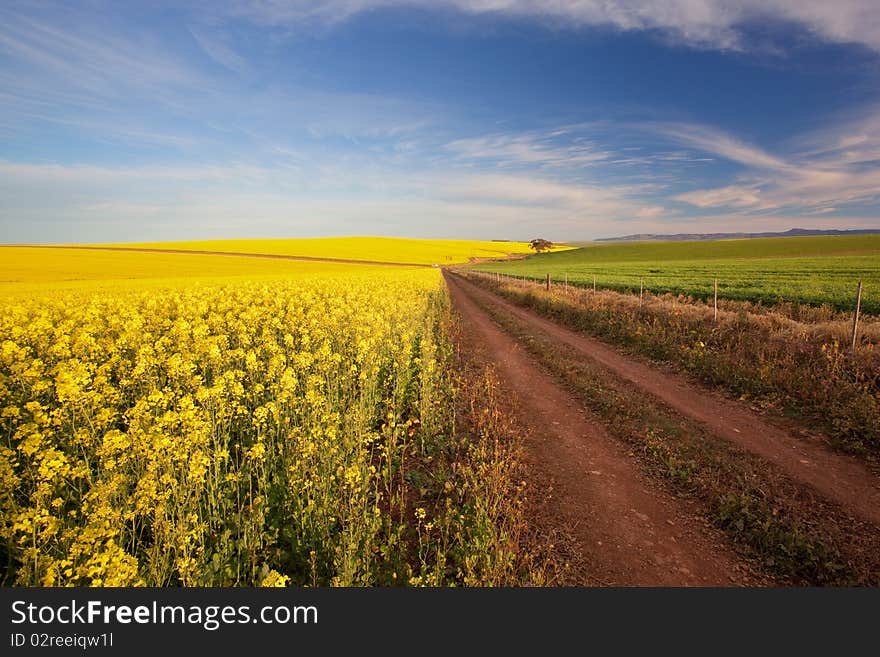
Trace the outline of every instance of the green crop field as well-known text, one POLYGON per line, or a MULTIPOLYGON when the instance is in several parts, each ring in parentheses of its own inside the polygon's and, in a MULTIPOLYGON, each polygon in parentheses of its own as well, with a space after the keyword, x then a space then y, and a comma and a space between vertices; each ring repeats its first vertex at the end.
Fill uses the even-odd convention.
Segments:
POLYGON ((713 293, 713 280, 718 277, 719 297, 731 299, 775 304, 786 301, 819 306, 826 304, 838 310, 850 310, 854 305, 857 282, 863 280, 862 310, 867 313, 880 314, 880 235, 801 237, 731 240, 664 242, 594 243, 574 250, 538 255, 516 261, 483 263, 475 269, 543 280, 549 272, 555 281, 567 280, 572 284, 591 286, 595 275, 598 288, 638 291, 642 279, 647 290, 657 293, 683 294, 706 299, 713 293))

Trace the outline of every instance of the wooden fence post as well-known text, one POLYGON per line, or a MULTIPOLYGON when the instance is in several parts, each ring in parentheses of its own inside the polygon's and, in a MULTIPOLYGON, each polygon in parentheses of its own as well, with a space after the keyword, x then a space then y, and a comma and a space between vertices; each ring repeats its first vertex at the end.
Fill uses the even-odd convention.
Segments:
POLYGON ((596 276, 594 273, 593 278, 593 291, 595 294, 596 290, 596 276))
POLYGON ((551 274, 547 272, 546 279, 546 290, 550 291, 551 278, 551 274))
POLYGON ((639 305, 640 309, 642 307, 643 295, 644 283, 644 279, 640 277, 640 286, 639 301, 639 305))
POLYGON ((714 280, 714 311, 713 322, 717 323, 718 311, 718 281, 717 276, 714 280))
POLYGON ((860 312, 860 307, 862 291, 862 281, 860 280, 857 287, 856 304, 853 321, 851 347, 854 352, 856 350, 858 327, 860 312))

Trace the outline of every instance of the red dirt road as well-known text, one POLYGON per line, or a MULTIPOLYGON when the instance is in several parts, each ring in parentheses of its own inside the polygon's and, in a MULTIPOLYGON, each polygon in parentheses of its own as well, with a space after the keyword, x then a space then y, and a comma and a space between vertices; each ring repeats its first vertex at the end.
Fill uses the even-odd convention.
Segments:
POLYGON ((583 584, 669 586, 760 584, 720 533, 707 526, 690 504, 658 489, 640 473, 633 460, 575 398, 541 370, 531 357, 468 297, 478 292, 473 286, 446 275, 453 304, 462 319, 462 348, 495 365, 519 425, 527 431, 526 446, 528 465, 536 480, 553 485, 551 490, 540 490, 542 506, 564 523, 578 545, 576 570, 585 574, 583 584))
POLYGON ((568 329, 455 276, 453 284, 479 300, 512 315, 522 322, 544 332, 608 369, 682 414, 705 425, 714 435, 741 446, 775 464, 793 479, 811 487, 823 497, 862 519, 880 526, 880 480, 855 458, 833 452, 823 445, 806 442, 771 424, 744 405, 697 387, 678 376, 660 371, 621 353, 600 341, 568 329))

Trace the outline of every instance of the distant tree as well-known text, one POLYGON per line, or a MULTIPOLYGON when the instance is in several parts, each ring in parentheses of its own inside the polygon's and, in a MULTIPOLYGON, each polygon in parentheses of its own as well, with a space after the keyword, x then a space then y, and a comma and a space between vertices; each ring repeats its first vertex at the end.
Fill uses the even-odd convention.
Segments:
POLYGON ((553 246, 552 242, 548 240, 544 239, 534 239, 529 242, 529 247, 536 251, 536 253, 540 253, 543 251, 550 250, 553 246))

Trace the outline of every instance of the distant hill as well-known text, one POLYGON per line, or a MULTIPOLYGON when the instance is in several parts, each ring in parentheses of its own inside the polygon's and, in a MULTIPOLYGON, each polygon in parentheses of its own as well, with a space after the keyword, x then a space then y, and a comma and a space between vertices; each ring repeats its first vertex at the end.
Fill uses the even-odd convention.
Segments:
POLYGON ((826 230, 815 230, 795 228, 784 232, 738 233, 707 233, 703 234, 695 233, 663 234, 636 234, 618 237, 596 239, 595 242, 651 241, 685 241, 708 240, 765 238, 778 237, 809 236, 842 235, 857 235, 880 234, 880 228, 866 229, 838 230, 834 229, 826 230))

